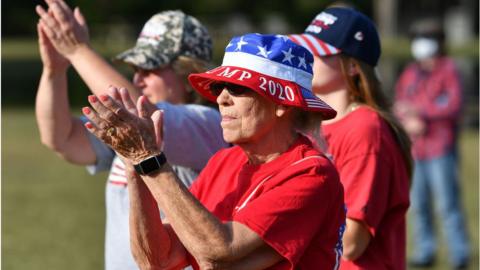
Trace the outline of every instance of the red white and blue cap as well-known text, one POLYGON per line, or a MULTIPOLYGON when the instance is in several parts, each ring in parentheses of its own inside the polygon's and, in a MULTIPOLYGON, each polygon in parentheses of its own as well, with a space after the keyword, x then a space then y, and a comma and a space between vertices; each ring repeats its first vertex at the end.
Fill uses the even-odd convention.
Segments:
POLYGON ((316 38, 310 34, 293 34, 288 36, 292 41, 304 47, 310 51, 313 55, 318 56, 325 56, 339 54, 341 50, 321 40, 316 38))
POLYGON ((216 98, 210 91, 210 84, 214 82, 226 82, 247 87, 278 104, 296 107, 308 111, 318 112, 322 114, 324 120, 336 117, 336 111, 312 93, 312 76, 313 56, 308 50, 291 41, 287 36, 280 35, 247 34, 232 39, 226 47, 223 61, 221 66, 203 73, 191 74, 188 78, 192 87, 209 100, 215 102, 216 98))
POLYGON ((312 21, 303 34, 288 35, 294 42, 305 47, 313 54, 317 56, 325 56, 343 53, 363 61, 372 66, 376 66, 378 62, 381 52, 380 39, 374 23, 364 14, 351 8, 335 7, 326 9, 317 15, 312 21))

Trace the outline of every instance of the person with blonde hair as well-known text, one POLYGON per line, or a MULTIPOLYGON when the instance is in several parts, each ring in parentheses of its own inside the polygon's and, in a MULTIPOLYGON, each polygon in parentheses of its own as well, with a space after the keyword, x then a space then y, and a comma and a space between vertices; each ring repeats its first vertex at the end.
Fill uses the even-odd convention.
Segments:
POLYGON ((406 213, 409 206, 409 188, 412 171, 412 162, 409 137, 390 110, 390 103, 383 92, 375 69, 381 53, 379 36, 372 21, 363 14, 351 8, 331 7, 319 13, 302 34, 289 36, 292 40, 309 49, 314 56, 312 91, 337 111, 336 118, 322 122, 322 131, 327 143, 328 151, 339 172, 341 181, 345 189, 345 201, 347 212, 346 229, 343 238, 344 252, 340 269, 406 269, 406 213))
POLYGON ((108 85, 117 85, 122 87, 119 96, 131 95, 135 99, 143 93, 153 103, 165 112, 163 137, 165 142, 164 152, 168 154, 173 168, 185 185, 189 186, 206 164, 209 158, 218 150, 229 146, 222 138, 219 113, 216 109, 205 105, 205 101, 189 85, 187 75, 193 72, 201 72, 206 70, 212 55, 212 42, 207 30, 197 19, 178 10, 160 12, 151 17, 144 26, 134 47, 117 56, 116 61, 128 64, 136 70, 132 82, 125 78, 93 50, 89 42, 86 22, 78 7, 72 11, 62 0, 48 0, 49 12, 37 5, 37 12, 41 18, 38 25, 39 44, 43 67, 36 102, 36 114, 42 142, 64 159, 74 164, 85 165, 91 174, 110 169, 106 189, 105 270, 124 269, 138 269, 130 252, 128 212, 129 203, 125 165, 112 150, 89 133, 83 126, 84 119, 77 119, 71 115, 68 100, 68 85, 66 71, 71 64, 93 92, 98 95, 106 93, 108 85))

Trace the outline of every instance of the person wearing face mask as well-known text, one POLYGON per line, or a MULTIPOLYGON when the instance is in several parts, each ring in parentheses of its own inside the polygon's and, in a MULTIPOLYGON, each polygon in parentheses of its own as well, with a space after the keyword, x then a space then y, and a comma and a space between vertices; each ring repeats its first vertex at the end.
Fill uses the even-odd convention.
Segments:
POLYGON ((437 19, 429 18, 417 21, 412 27, 413 38, 411 44, 411 51, 415 61, 407 66, 400 76, 396 86, 395 111, 413 141, 413 153, 415 160, 415 166, 413 182, 411 190, 411 208, 414 245, 415 249, 411 262, 411 266, 433 266, 437 247, 433 217, 434 211, 439 215, 447 244, 448 242, 450 261, 455 269, 465 269, 468 263, 469 253, 469 246, 462 207, 458 179, 457 141, 462 95, 459 73, 453 60, 445 54, 444 35, 441 23, 437 19))
POLYGON ((41 18, 38 25, 39 45, 43 66, 43 70, 37 94, 36 105, 36 115, 42 142, 68 162, 79 165, 86 165, 91 174, 110 169, 106 188, 105 270, 138 269, 131 254, 129 238, 129 198, 124 164, 111 149, 91 135, 83 126, 82 120, 72 116, 68 103, 67 80, 66 71, 71 64, 94 94, 105 94, 108 86, 115 84, 123 87, 116 98, 130 94, 135 99, 143 93, 150 101, 165 112, 163 138, 165 143, 164 152, 168 154, 174 170, 185 185, 189 186, 206 164, 209 158, 218 150, 229 146, 222 138, 219 112, 214 108, 202 105, 202 100, 189 84, 186 77, 191 73, 205 71, 212 56, 212 42, 207 30, 197 19, 178 10, 160 12, 151 17, 144 26, 135 46, 116 57, 117 61, 128 64, 136 70, 132 83, 126 79, 92 49, 88 40, 88 31, 85 20, 78 8, 72 10, 61 0, 47 0, 49 11, 37 6, 37 12, 41 18))

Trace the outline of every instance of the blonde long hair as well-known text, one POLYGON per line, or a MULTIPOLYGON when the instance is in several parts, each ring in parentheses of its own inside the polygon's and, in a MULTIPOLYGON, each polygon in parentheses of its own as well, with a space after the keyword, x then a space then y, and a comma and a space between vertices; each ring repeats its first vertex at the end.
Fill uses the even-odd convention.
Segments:
POLYGON ((401 149, 402 155, 406 165, 410 178, 412 177, 414 165, 411 150, 411 140, 403 127, 391 111, 391 104, 390 102, 381 89, 381 84, 372 66, 354 58, 341 53, 340 57, 341 69, 343 76, 347 82, 348 90, 349 90, 351 102, 363 104, 370 107, 376 111, 389 125, 394 134, 395 138, 401 149), (353 63, 358 67, 359 74, 354 76, 348 75, 348 67, 353 63))
POLYGON ((213 107, 217 105, 205 99, 194 90, 190 84, 188 80, 188 76, 192 73, 200 73, 204 72, 210 68, 210 64, 204 61, 194 58, 183 56, 178 56, 171 64, 172 68, 177 75, 182 81, 185 87, 186 93, 187 91, 186 103, 189 103, 205 105, 213 107))

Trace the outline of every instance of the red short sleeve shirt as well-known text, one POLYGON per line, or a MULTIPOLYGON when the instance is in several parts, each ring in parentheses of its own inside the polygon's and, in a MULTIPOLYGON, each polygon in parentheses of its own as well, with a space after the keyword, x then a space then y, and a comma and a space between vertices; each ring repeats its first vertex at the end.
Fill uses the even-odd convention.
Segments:
POLYGON ((291 148, 273 161, 260 165, 250 165, 243 151, 237 146, 219 152, 212 158, 193 185, 190 190, 210 211, 223 221, 235 221, 246 225, 286 259, 268 269, 337 269, 341 253, 340 232, 343 228, 345 215, 343 200, 343 189, 335 169, 328 159, 315 150, 306 137, 300 137, 291 148))
POLYGON ((367 225, 373 237, 364 254, 354 262, 342 260, 341 269, 405 269, 406 250, 406 232, 405 217, 409 204, 409 178, 405 163, 399 147, 389 126, 376 112, 363 105, 339 121, 321 127, 328 144, 328 152, 331 156, 340 174, 340 178, 345 190, 345 202, 347 210, 347 217, 355 220, 364 221, 367 225))

